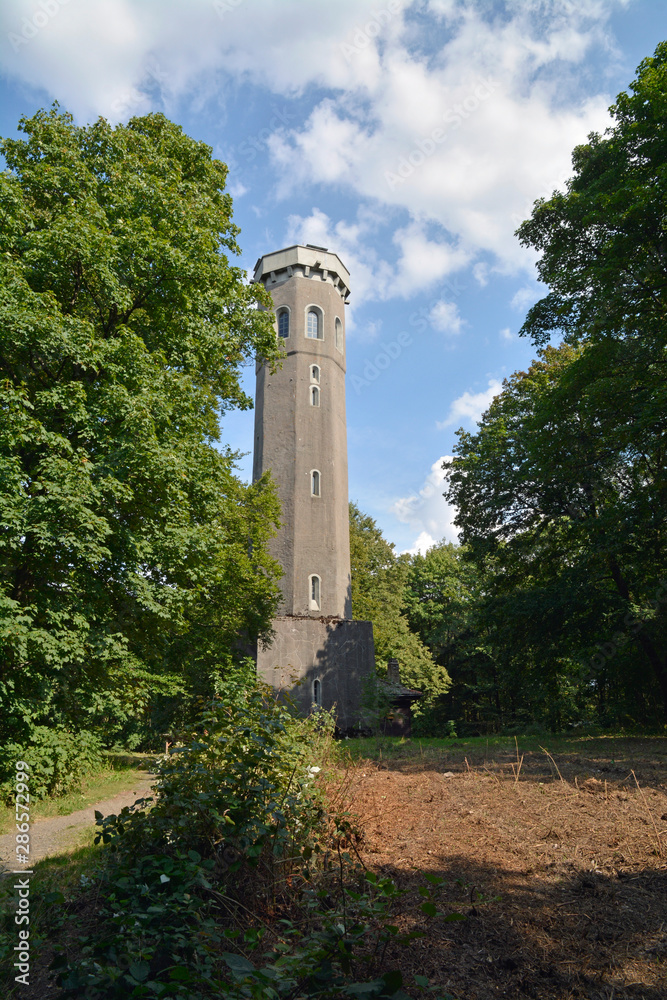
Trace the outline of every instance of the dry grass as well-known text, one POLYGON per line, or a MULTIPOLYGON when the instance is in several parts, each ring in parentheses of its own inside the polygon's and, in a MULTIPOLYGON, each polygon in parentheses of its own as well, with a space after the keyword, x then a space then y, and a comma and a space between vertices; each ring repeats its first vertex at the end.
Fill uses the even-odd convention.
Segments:
POLYGON ((533 751, 455 747, 381 761, 361 760, 347 767, 345 805, 357 815, 366 835, 361 855, 369 868, 393 877, 406 890, 401 921, 406 928, 419 920, 418 869, 445 877, 441 900, 469 915, 464 923, 432 923, 427 937, 396 958, 409 982, 416 972, 462 1000, 485 1000, 497 997, 560 1000, 585 998, 665 1000, 667 994, 667 773, 663 761, 666 740, 616 740, 612 756, 594 740, 567 754, 533 751))

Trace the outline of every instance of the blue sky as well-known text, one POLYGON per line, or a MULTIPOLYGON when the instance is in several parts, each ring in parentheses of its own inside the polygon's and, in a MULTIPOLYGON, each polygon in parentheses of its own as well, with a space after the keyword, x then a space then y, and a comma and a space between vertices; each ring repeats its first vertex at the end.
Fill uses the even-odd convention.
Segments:
MULTIPOLYGON (((18 118, 57 99, 81 124, 102 115, 114 121, 160 109, 227 163, 245 269, 251 270, 258 256, 295 242, 312 242, 338 252, 351 274, 347 391, 350 497, 375 519, 399 551, 423 549, 441 538, 456 539, 452 513, 442 497, 441 457, 451 454, 459 425, 471 429, 506 376, 528 365, 535 351, 517 335, 527 308, 544 293, 536 281, 533 253, 521 248, 513 233, 536 199, 563 185, 569 173, 572 147, 609 124, 607 107, 634 77, 636 67, 667 35, 667 6, 663 0, 325 0, 6 0, 0 9, 1 134, 14 135, 18 118)), ((252 412, 227 416, 222 439, 243 452, 252 449, 252 412)), ((240 461, 241 475, 250 475, 250 457, 240 461)), ((247 371, 247 389, 254 391, 254 373, 247 371)))

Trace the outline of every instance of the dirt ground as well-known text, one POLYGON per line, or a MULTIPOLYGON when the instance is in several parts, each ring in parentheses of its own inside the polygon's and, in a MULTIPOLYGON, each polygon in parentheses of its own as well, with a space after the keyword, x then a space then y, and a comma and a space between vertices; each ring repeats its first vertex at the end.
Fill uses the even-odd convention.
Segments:
POLYGON ((365 836, 359 852, 368 868, 391 877, 406 891, 395 921, 402 929, 420 926, 427 934, 395 958, 409 983, 414 973, 428 976, 431 984, 462 1000, 490 1000, 497 997, 561 1000, 571 998, 667 1000, 667 739, 582 740, 575 753, 549 755, 540 751, 521 755, 521 751, 448 748, 446 754, 432 751, 381 761, 361 761, 349 767, 342 790, 343 804, 357 815, 365 836), (447 882, 438 894, 440 911, 466 913, 465 922, 425 921, 416 887, 426 884, 418 870, 439 875, 447 882))
MULTIPOLYGON (((49 856, 65 852, 81 841, 80 830, 95 827, 95 811, 100 810, 104 816, 119 812, 125 806, 131 805, 137 798, 151 795, 151 785, 156 779, 149 773, 137 773, 134 788, 85 808, 66 815, 40 819, 36 820, 30 829, 30 859, 33 864, 49 856)), ((16 869, 16 833, 0 835, 0 878, 5 874, 16 869)))

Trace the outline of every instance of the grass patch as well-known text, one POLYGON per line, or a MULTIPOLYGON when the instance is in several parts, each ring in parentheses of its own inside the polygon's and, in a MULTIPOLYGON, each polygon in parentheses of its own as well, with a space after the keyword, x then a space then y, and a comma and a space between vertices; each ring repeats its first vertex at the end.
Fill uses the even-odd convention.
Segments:
MULTIPOLYGON (((124 754, 108 753, 104 767, 90 774, 81 784, 80 788, 61 796, 51 797, 41 800, 31 800, 31 821, 58 816, 65 816, 133 788, 140 774, 145 775, 154 758, 152 754, 124 754)), ((0 835, 14 831, 14 806, 1 806, 0 811, 0 835)))
MULTIPOLYGON (((89 843, 57 855, 50 856, 35 863, 31 870, 35 873, 30 876, 31 902, 31 913, 38 916, 37 911, 32 909, 33 903, 38 909, 42 904, 39 897, 53 891, 60 891, 67 899, 81 884, 83 878, 88 880, 101 862, 103 854, 100 846, 89 843)), ((8 905, 14 902, 13 883, 18 876, 9 874, 0 879, 0 909, 5 910, 8 905)), ((92 841, 92 833, 96 828, 92 825, 84 829, 86 834, 92 841)))
POLYGON ((622 734, 590 735, 571 735, 557 734, 516 736, 503 735, 470 737, 417 737, 413 738, 380 736, 347 739, 339 744, 339 752, 342 758, 354 761, 365 759, 382 761, 420 759, 428 760, 469 758, 478 761, 482 758, 505 754, 515 754, 518 746, 519 752, 540 754, 545 747, 550 753, 560 755, 582 755, 620 760, 627 756, 640 740, 644 748, 650 747, 658 759, 667 755, 667 736, 649 736, 639 737, 622 734))

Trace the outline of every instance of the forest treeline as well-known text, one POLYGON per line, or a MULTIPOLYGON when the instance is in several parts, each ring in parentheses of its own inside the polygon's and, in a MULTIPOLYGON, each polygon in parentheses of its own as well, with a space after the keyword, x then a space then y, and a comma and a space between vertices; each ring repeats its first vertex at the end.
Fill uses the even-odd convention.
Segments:
MULTIPOLYGON (((200 702, 253 675, 243 643, 269 637, 279 595, 279 568, 267 550, 281 512, 270 477, 248 486, 235 473, 235 456, 220 443, 220 419, 228 409, 252 405, 240 386, 241 367, 256 360, 280 363, 267 294, 233 263, 239 251, 224 165, 159 113, 114 126, 103 120, 81 128, 57 105, 19 123, 23 137, 0 142, 6 166, 0 184, 0 773, 19 756, 34 766, 35 792, 65 788, 71 762, 94 761, 102 746, 147 747, 196 716, 200 702)), ((534 725, 558 729, 577 724, 658 726, 667 718, 666 418, 667 190, 667 44, 662 43, 612 109, 612 127, 573 152, 573 174, 564 191, 538 202, 517 237, 539 253, 538 272, 549 293, 530 310, 522 330, 538 351, 532 366, 508 379, 473 433, 461 431, 442 486, 456 510, 462 546, 440 545, 421 557, 397 557, 371 519, 352 506, 351 529, 354 616, 374 621, 379 667, 397 655, 406 682, 424 691, 422 732, 486 731, 534 725)))

